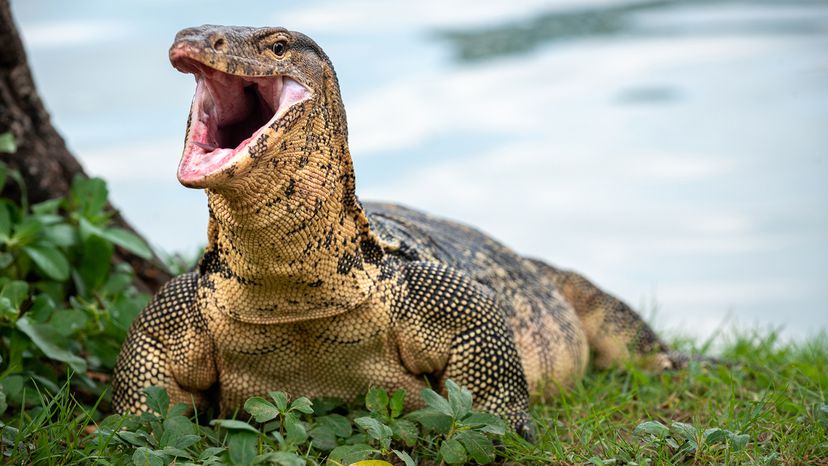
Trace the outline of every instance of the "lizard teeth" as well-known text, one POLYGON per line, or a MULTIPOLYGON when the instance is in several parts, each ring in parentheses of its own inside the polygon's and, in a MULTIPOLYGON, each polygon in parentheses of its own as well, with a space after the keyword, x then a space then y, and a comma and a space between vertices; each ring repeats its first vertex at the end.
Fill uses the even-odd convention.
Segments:
POLYGON ((192 143, 193 144, 209 152, 211 152, 219 147, 217 146, 204 143, 196 141, 191 141, 192 143))

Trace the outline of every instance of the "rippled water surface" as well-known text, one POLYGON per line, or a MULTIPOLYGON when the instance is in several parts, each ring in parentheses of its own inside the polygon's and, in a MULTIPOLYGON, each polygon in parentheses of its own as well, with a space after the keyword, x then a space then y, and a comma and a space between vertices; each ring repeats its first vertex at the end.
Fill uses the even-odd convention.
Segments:
POLYGON ((371 2, 355 0, 320 2, 221 2, 215 1, 73 2, 26 0, 13 5, 42 94, 57 125, 90 172, 108 179, 115 203, 160 249, 192 253, 205 242, 206 208, 203 193, 182 188, 174 178, 194 81, 170 68, 165 53, 177 29, 203 23, 281 25, 310 34, 326 49, 337 67, 350 122, 351 142, 361 198, 392 200, 474 224, 522 252, 580 271, 651 315, 659 329, 706 337, 722 326, 781 328, 785 336, 799 338, 828 327, 828 26, 828 1, 811 1, 478 1, 371 2))

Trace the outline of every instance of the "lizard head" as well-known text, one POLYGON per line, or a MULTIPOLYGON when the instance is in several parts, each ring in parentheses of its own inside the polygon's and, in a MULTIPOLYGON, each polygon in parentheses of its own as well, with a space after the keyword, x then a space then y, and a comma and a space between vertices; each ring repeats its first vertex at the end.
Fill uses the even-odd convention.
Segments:
MULTIPOLYGON (((193 74, 196 80, 196 90, 189 116, 184 148, 177 175, 180 182, 188 187, 217 189, 246 174, 262 159, 270 158, 286 147, 281 140, 315 106, 333 94, 341 109, 338 84, 329 59, 313 40, 302 34, 284 29, 204 25, 199 27, 184 29, 177 34, 169 52, 171 64, 181 72, 193 74)), ((341 130, 345 130, 344 110, 332 119, 341 130)))

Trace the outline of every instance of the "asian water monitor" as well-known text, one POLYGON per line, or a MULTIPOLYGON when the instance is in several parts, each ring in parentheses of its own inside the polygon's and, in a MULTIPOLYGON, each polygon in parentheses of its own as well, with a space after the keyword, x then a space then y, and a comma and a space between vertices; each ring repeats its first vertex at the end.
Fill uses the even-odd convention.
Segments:
MULTIPOLYGON (((355 180, 347 139, 347 124, 337 78, 330 60, 315 42, 303 34, 279 28, 204 26, 179 31, 168 54, 175 69, 195 75, 196 85, 177 179, 187 187, 205 189, 209 207, 208 244, 195 272, 177 277, 165 286, 133 323, 117 362, 113 385, 113 406, 120 411, 147 410, 142 389, 152 384, 165 387, 173 400, 217 405, 224 414, 238 408, 247 397, 279 389, 298 395, 352 398, 374 386, 418 392, 422 387, 451 378, 473 390, 477 406, 508 417, 518 430, 527 430, 529 393, 554 390, 582 376, 592 351, 599 366, 607 366, 638 355, 657 367, 669 367, 675 362, 653 332, 628 306, 599 290, 582 277, 521 256, 472 228, 391 204, 361 204, 355 195, 355 180)), ((410 409, 419 397, 409 396, 410 409)))

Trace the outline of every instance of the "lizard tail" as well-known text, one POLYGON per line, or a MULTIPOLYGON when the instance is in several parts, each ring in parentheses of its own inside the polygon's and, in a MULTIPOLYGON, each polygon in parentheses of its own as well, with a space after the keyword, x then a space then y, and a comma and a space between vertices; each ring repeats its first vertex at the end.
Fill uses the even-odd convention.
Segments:
POLYGON ((601 369, 621 364, 631 359, 637 359, 646 367, 657 370, 678 368, 687 360, 686 356, 675 353, 662 341, 645 321, 627 304, 602 290, 581 275, 571 271, 558 269, 541 261, 530 259, 546 279, 550 281, 574 309, 586 334, 590 349, 594 356, 594 364, 601 369))

